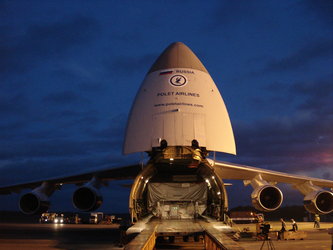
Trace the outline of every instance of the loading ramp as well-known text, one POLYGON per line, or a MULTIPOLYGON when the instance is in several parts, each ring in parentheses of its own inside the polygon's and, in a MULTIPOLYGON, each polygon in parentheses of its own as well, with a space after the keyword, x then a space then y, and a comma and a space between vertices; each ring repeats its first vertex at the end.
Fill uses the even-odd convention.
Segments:
POLYGON ((146 222, 136 226, 127 231, 130 233, 136 232, 137 236, 124 248, 127 250, 142 249, 146 250, 155 249, 165 249, 169 248, 186 249, 220 249, 239 250, 243 249, 239 244, 226 235, 233 232, 232 228, 226 225, 222 222, 204 219, 190 220, 161 220, 154 218, 149 218, 146 222))

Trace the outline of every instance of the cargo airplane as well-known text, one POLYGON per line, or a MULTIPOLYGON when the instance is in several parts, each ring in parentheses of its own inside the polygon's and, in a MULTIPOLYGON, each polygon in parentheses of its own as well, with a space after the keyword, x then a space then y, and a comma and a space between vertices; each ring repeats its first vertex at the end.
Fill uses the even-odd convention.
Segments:
POLYGON ((148 72, 138 92, 129 115, 123 149, 124 154, 139 152, 146 152, 150 158, 145 165, 137 164, 83 174, 16 184, 0 187, 0 194, 8 194, 26 189, 32 190, 20 196, 19 204, 20 210, 27 215, 45 212, 50 206, 49 197, 64 184, 78 184, 72 199, 74 207, 82 211, 91 211, 96 209, 103 203, 100 188, 110 181, 124 179, 134 179, 129 196, 129 211, 133 223, 141 221, 149 215, 164 220, 175 218, 180 219, 198 218, 204 216, 223 221, 228 209, 227 193, 223 179, 241 179, 245 185, 251 185, 253 189, 251 196, 252 202, 255 208, 262 211, 274 211, 282 205, 283 194, 276 184, 280 182, 290 184, 304 195, 304 206, 310 213, 327 214, 333 212, 333 181, 296 175, 231 163, 208 158, 209 153, 217 151, 236 155, 236 150, 233 132, 226 106, 216 85, 205 67, 193 52, 184 43, 176 42, 167 47, 157 59, 148 72))

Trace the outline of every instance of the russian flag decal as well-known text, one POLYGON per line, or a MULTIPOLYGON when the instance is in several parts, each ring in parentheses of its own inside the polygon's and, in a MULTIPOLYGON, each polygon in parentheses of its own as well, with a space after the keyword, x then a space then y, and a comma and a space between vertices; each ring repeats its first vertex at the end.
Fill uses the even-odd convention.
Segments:
POLYGON ((171 71, 164 71, 160 72, 159 76, 160 75, 164 75, 171 74, 173 73, 172 69, 171 71))

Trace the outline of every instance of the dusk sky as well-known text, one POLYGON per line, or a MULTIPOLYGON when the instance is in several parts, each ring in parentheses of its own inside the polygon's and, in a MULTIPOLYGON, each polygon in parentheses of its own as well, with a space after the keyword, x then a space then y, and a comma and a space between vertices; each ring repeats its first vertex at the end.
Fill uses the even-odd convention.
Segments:
MULTIPOLYGON (((159 54, 172 42, 181 41, 191 48, 207 68, 219 89, 227 106, 233 127, 237 146, 237 157, 219 153, 218 159, 274 170, 333 180, 333 0, 255 1, 242 0, 232 1, 66 1, 11 1, 1 0, 0 7, 0 186, 67 174, 73 174, 140 162, 140 154, 122 156, 122 146, 128 113, 137 91, 145 75, 159 54)), ((105 197, 101 210, 127 211, 129 189, 120 186, 123 182, 115 182, 102 190, 105 197)), ((228 187, 231 207, 250 204, 251 187, 243 187, 242 181, 234 182, 234 186, 228 187)), ((71 210, 71 194, 76 187, 69 186, 51 196, 52 210, 71 210)), ((302 197, 298 192, 281 185, 285 195, 283 206, 289 204, 302 205, 302 197)), ((18 195, 0 196, 0 210, 17 209, 18 195)))

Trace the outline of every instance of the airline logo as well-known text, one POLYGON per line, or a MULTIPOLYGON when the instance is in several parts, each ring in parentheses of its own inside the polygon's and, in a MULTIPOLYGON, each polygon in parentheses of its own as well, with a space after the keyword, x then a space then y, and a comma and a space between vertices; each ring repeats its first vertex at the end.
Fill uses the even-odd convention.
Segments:
POLYGON ((187 78, 186 80, 185 76, 181 75, 175 75, 171 77, 170 80, 171 85, 178 87, 184 86, 187 82, 187 78))

